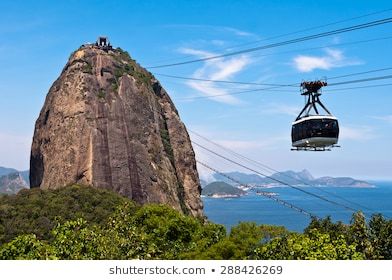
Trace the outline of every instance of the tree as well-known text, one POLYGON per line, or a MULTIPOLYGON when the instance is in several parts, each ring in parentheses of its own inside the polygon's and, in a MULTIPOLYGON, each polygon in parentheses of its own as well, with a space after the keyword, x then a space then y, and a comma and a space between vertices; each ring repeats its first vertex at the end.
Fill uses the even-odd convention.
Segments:
POLYGON ((357 252, 355 244, 348 244, 343 235, 342 235, 334 240, 333 241, 328 233, 320 233, 317 229, 313 229, 307 234, 301 234, 295 233, 282 237, 276 238, 256 249, 255 254, 256 259, 275 259, 298 260, 319 260, 354 259, 364 259, 364 254, 357 252))
POLYGON ((81 218, 85 219, 89 224, 102 225, 106 224, 108 217, 113 214, 117 206, 130 200, 113 192, 106 190, 83 186, 74 185, 54 190, 44 190, 37 188, 21 191, 16 195, 0 196, 0 244, 7 242, 20 235, 27 234, 35 234, 39 240, 49 240, 51 237, 51 231, 58 223, 81 218))
POLYGON ((373 215, 369 222, 369 238, 374 250, 374 257, 377 259, 385 259, 392 260, 392 220, 387 220, 380 214, 376 214, 378 215, 373 215))
POLYGON ((366 219, 362 212, 358 212, 353 214, 349 227, 349 231, 347 237, 348 242, 352 244, 355 243, 358 251, 364 254, 366 258, 370 259, 374 258, 374 250, 372 245, 369 239, 369 229, 366 223, 366 219))
POLYGON ((115 246, 115 240, 111 239, 97 226, 88 226, 87 221, 81 218, 73 221, 68 221, 63 224, 58 224, 52 231, 53 240, 51 244, 55 251, 56 256, 60 259, 82 260, 83 259, 104 259, 114 255, 117 249, 115 246))
POLYGON ((332 220, 330 216, 325 217, 327 218, 321 219, 320 219, 313 217, 310 223, 307 228, 305 228, 304 232, 305 234, 309 234, 313 229, 317 229, 320 233, 328 233, 332 239, 336 239, 340 237, 341 235, 346 236, 347 236, 349 228, 348 226, 339 221, 336 223, 332 222, 332 220))
POLYGON ((27 235, 20 235, 10 242, 3 245, 0 249, 0 260, 12 260, 33 259, 38 260, 53 259, 57 258, 55 253, 53 247, 49 245, 43 241, 38 240, 34 234, 27 235))
POLYGON ((287 234, 287 230, 283 227, 268 225, 257 225, 251 222, 242 222, 232 228, 230 234, 203 251, 199 250, 197 254, 192 256, 192 258, 203 259, 217 259, 221 260, 228 259, 233 259, 237 260, 244 259, 255 259, 254 253, 257 247, 263 243, 269 241, 272 237, 281 236, 287 234))
POLYGON ((334 223, 330 217, 322 219, 313 219, 303 234, 289 232, 283 227, 245 222, 233 227, 228 235, 223 226, 185 215, 167 206, 155 204, 140 206, 128 199, 120 197, 107 191, 101 191, 91 188, 72 186, 63 190, 47 191, 37 190, 23 191, 16 196, 0 197, 0 240, 4 242, 0 248, 0 259, 364 259, 392 259, 392 222, 379 215, 374 215, 367 224, 364 215, 360 212, 354 214, 349 226, 340 222, 334 223), (12 238, 7 244, 3 241, 12 238))

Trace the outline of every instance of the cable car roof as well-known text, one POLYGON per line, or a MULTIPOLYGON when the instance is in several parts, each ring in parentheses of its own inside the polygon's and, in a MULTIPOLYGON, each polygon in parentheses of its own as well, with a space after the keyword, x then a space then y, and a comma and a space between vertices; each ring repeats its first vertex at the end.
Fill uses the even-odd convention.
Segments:
POLYGON ((294 125, 304 121, 316 119, 326 119, 337 120, 337 118, 331 115, 310 115, 312 116, 307 116, 300 119, 292 123, 292 125, 294 125))

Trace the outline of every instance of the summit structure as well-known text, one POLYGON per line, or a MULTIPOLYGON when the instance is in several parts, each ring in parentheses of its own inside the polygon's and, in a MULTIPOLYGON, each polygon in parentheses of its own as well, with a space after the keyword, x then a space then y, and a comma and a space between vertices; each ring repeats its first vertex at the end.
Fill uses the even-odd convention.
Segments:
POLYGON ((36 122, 31 152, 30 167, 30 176, 31 186, 46 189, 62 188, 72 184, 90 185, 94 187, 110 189, 141 203, 161 203, 170 205, 176 209, 194 216, 202 216, 202 203, 200 197, 200 185, 194 153, 187 131, 170 97, 153 75, 139 65, 124 51, 119 48, 114 50, 106 38, 100 37, 96 44, 87 44, 82 46, 71 55, 60 76, 51 86, 40 114, 36 122))

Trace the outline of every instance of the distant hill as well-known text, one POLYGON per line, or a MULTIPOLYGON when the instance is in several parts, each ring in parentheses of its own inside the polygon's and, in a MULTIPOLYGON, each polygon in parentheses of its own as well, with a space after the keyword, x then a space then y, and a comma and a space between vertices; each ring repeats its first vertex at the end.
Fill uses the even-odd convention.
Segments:
POLYGON ((372 185, 366 181, 358 180, 348 177, 335 177, 337 178, 329 177, 322 177, 315 180, 314 179, 314 184, 320 185, 333 186, 342 186, 361 187, 371 187, 372 185))
POLYGON ((23 171, 19 171, 13 168, 1 167, 0 168, 0 194, 14 194, 23 189, 29 188, 30 185, 29 180, 29 170, 23 171))
POLYGON ((11 168, 1 167, 0 165, 0 176, 9 175, 7 174, 13 173, 18 171, 18 170, 11 168))
POLYGON ((19 171, 20 174, 24 180, 26 182, 28 186, 30 186, 29 175, 29 170, 25 170, 27 171, 19 171))
MULTIPOLYGON (((245 184, 264 184, 266 179, 256 174, 249 174, 238 172, 229 172, 224 174, 228 175, 234 179, 239 181, 245 184)), ((234 183, 226 177, 218 173, 214 173, 216 174, 213 174, 214 179, 231 184, 232 183, 234 183)))
POLYGON ((220 181, 216 182, 214 182, 209 184, 203 188, 202 193, 202 195, 208 196, 221 197, 237 197, 245 194, 247 193, 227 183, 220 181))
POLYGON ((20 190, 24 189, 28 189, 29 187, 27 183, 19 172, 15 172, 8 174, 0 177, 0 194, 15 194, 19 192, 20 190))
MULTIPOLYGON (((256 174, 249 174, 238 172, 229 172, 225 174, 240 182, 244 184, 250 185, 254 185, 273 186, 282 185, 279 181, 292 185, 303 185, 310 184, 308 185, 328 186, 361 187, 372 187, 373 185, 365 181, 352 178, 348 177, 328 177, 314 178, 308 170, 304 169, 303 171, 297 172, 291 170, 282 172, 275 173, 269 176, 270 178, 263 177, 256 174)), ((228 183, 233 183, 229 179, 219 174, 215 173, 213 176, 216 180, 222 181, 228 183)))
POLYGON ((200 184, 202 188, 203 188, 208 184, 206 180, 200 179, 200 184))

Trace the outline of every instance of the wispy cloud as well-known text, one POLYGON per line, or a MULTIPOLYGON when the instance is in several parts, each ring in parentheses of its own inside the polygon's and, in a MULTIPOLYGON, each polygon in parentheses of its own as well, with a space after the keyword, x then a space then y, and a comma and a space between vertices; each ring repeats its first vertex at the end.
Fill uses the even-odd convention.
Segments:
POLYGON ((325 51, 326 54, 322 56, 315 56, 299 55, 293 58, 293 63, 296 69, 301 72, 310 72, 316 69, 320 69, 327 70, 334 68, 342 67, 352 65, 357 65, 362 63, 357 60, 353 59, 349 59, 345 56, 341 50, 326 48, 325 51))
POLYGON ((170 25, 165 25, 160 27, 168 28, 187 29, 187 30, 192 29, 202 29, 206 30, 210 32, 223 33, 221 32, 230 33, 240 37, 252 37, 255 39, 260 39, 260 38, 257 34, 247 31, 232 27, 228 26, 203 25, 203 24, 197 25, 199 24, 168 24, 170 25))
POLYGON ((384 121, 390 124, 392 124, 392 115, 387 115, 383 116, 374 116, 373 118, 375 119, 384 121))
POLYGON ((265 114, 272 114, 287 115, 295 117, 297 116, 301 109, 300 107, 289 105, 284 104, 280 104, 270 103, 264 108, 262 108, 262 113, 265 114))
POLYGON ((277 142, 279 141, 279 142, 287 140, 287 136, 281 137, 282 136, 277 136, 273 137, 273 136, 267 139, 261 140, 260 139, 254 140, 217 140, 216 142, 221 145, 227 148, 237 151, 249 152, 250 153, 256 149, 269 149, 275 147, 277 142))
MULTIPOLYGON (((241 56, 228 58, 221 58, 205 61, 202 67, 196 70, 193 75, 193 78, 216 80, 229 80, 246 68, 251 62, 248 56, 242 54, 241 56)), ((205 81, 188 81, 186 84, 190 87, 206 96, 211 96, 211 99, 220 102, 228 104, 239 104, 240 100, 233 96, 227 95, 229 92, 227 88, 221 87, 216 83, 205 81)), ((178 50, 183 53, 195 56, 199 58, 203 58, 217 55, 216 54, 203 50, 188 48, 182 48, 178 50)))
POLYGON ((192 55, 196 56, 200 58, 204 58, 213 56, 216 55, 212 53, 207 51, 194 49, 190 48, 180 48, 179 47, 178 52, 185 54, 192 55))
POLYGON ((239 29, 230 27, 219 27, 222 29, 232 33, 238 36, 249 37, 253 37, 258 36, 253 33, 244 31, 243 31, 239 29))

